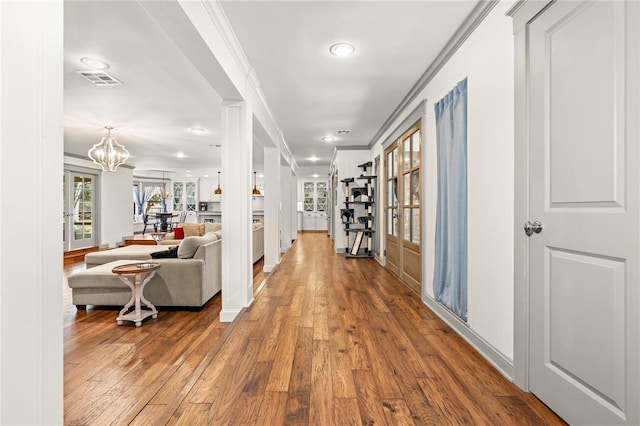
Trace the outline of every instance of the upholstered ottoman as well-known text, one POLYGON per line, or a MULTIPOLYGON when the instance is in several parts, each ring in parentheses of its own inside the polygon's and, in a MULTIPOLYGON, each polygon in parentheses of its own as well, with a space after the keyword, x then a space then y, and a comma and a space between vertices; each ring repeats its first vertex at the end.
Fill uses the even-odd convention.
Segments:
POLYGON ((118 260, 77 272, 68 277, 68 284, 72 291, 72 303, 79 309, 83 309, 88 304, 92 305, 123 306, 128 302, 131 296, 131 289, 119 279, 117 275, 111 272, 113 268, 121 265, 140 262, 140 260, 118 260))

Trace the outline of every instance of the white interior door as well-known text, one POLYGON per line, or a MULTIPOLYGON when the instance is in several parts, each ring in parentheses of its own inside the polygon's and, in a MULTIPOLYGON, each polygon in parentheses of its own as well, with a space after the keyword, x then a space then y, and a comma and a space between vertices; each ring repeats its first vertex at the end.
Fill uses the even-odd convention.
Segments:
POLYGON ((529 377, 530 390, 571 424, 640 424, 640 362, 639 221, 639 96, 640 10, 638 2, 556 2, 529 24, 530 222, 541 221, 542 231, 530 237, 530 354, 529 377))
POLYGON ((96 218, 95 185, 95 176, 87 174, 66 171, 64 175, 64 207, 63 218, 64 230, 63 235, 64 251, 72 250, 96 246, 96 240, 95 232, 96 218))

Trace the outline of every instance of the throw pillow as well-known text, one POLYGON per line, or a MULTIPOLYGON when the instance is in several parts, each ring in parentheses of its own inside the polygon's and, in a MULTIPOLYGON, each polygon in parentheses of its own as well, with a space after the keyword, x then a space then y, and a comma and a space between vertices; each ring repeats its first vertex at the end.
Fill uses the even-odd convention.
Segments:
POLYGON ((204 235, 204 233, 205 227, 203 222, 202 224, 196 223, 186 223, 182 225, 182 226, 184 230, 184 235, 185 237, 194 236, 200 236, 204 235))
POLYGON ((175 228, 173 229, 174 235, 174 239, 183 239, 185 235, 184 234, 184 228, 175 228))
POLYGON ((191 258, 193 257, 201 245, 217 241, 216 240, 216 237, 210 234, 201 237, 193 236, 188 236, 184 238, 178 247, 178 257, 182 259, 191 258))
POLYGON ((167 250, 156 252, 151 253, 150 255, 153 259, 166 258, 178 258, 178 246, 174 246, 176 247, 172 247, 167 250))

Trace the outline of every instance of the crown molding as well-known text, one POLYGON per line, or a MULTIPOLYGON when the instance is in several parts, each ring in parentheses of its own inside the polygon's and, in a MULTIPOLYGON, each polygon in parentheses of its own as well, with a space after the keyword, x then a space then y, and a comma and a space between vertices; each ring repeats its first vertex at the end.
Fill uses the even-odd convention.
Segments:
POLYGON ((279 137, 279 141, 282 150, 289 153, 292 158, 291 152, 282 131, 281 131, 263 92, 259 78, 250 63, 241 45, 221 4, 219 1, 201 0, 211 20, 218 30, 222 37, 228 50, 232 55, 237 65, 242 71, 245 77, 245 98, 247 97, 250 85, 260 102, 261 102, 279 137))
POLYGON ((389 130, 393 124, 402 114, 411 102, 415 100, 448 61, 491 11, 499 2, 499 0, 483 0, 474 8, 440 52, 436 58, 418 80, 384 123, 369 143, 368 148, 370 149, 375 145, 385 132, 389 130))

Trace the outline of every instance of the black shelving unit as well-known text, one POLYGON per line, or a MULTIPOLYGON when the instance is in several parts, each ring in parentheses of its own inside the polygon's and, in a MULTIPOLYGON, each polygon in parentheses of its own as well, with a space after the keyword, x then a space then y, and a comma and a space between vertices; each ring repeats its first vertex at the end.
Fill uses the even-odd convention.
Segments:
POLYGON ((375 204, 375 180, 377 176, 366 174, 368 168, 372 167, 372 162, 367 162, 358 166, 362 171, 362 175, 354 178, 349 178, 341 180, 344 185, 345 200, 344 201, 344 207, 341 211, 342 221, 345 234, 345 257, 356 258, 370 258, 374 255, 372 250, 375 231, 375 212, 374 208, 375 204))

